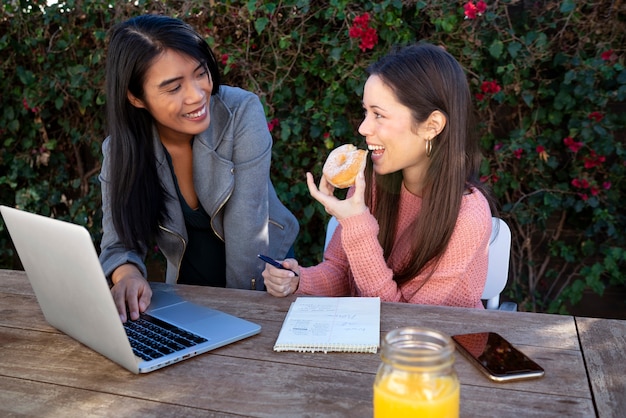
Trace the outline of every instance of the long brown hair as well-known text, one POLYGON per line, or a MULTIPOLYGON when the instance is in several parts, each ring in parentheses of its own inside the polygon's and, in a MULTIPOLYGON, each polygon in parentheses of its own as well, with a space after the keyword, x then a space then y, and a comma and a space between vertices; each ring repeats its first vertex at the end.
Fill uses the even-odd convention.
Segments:
MULTIPOLYGON (((432 149, 422 194, 422 206, 420 214, 412 223, 407 232, 411 241, 410 254, 400 258, 408 261, 398 270, 394 272, 394 280, 400 285, 428 269, 429 278, 434 271, 448 244, 456 223, 464 193, 475 190, 483 193, 490 203, 493 212, 495 208, 490 192, 479 180, 479 170, 482 157, 475 132, 473 108, 468 83, 463 69, 457 61, 442 48, 428 44, 417 44, 393 51, 367 68, 368 74, 380 77, 393 91, 398 101, 411 110, 415 127, 426 121, 432 112, 440 110, 446 117, 446 125, 437 137, 432 140, 432 149)), ((373 172, 372 165, 369 161, 366 170, 366 201, 379 223, 379 239, 387 261, 393 250, 403 176, 401 171, 380 176, 373 172)), ((420 142, 417 146, 426 146, 420 142)))

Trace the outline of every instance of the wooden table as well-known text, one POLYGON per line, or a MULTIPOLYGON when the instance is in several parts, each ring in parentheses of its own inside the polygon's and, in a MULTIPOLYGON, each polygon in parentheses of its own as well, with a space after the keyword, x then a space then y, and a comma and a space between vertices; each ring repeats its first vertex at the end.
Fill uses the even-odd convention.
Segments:
MULTIPOLYGON (((252 416, 265 417, 344 416, 367 417, 372 415, 372 385, 380 360, 379 355, 371 354, 274 352, 272 348, 292 298, 277 299, 263 292, 177 285, 177 293, 191 300, 262 324, 261 334, 148 374, 134 375, 48 325, 43 317, 25 274, 18 271, 0 270, 0 416, 52 416, 65 417, 110 416, 164 417, 173 416, 252 416)), ((540 379, 507 384, 491 383, 459 354, 454 365, 461 381, 461 415, 465 417, 486 416, 556 416, 563 417, 620 416, 626 409, 626 321, 583 318, 569 316, 383 303, 381 309, 381 334, 400 326, 414 325, 430 327, 449 334, 490 330, 498 332, 546 368, 546 376, 540 379)))

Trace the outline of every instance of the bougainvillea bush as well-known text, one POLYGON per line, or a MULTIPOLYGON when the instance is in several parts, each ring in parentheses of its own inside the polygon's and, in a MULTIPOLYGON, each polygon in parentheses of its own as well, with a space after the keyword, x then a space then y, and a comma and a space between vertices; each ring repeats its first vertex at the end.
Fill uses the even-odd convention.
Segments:
MULTIPOLYGON (((626 6, 613 1, 413 1, 385 0, 374 2, 291 0, 276 1, 210 0, 164 1, 69 1, 52 4, 26 0, 3 3, 0 36, 0 78, 3 108, 0 112, 0 202, 87 226, 97 246, 100 238, 101 204, 97 175, 100 165, 100 144, 105 135, 103 77, 107 29, 115 22, 146 12, 166 13, 191 23, 211 44, 221 62, 226 83, 253 90, 263 101, 274 144, 272 176, 279 195, 301 221, 302 231, 295 248, 303 265, 320 261, 327 214, 309 195, 304 182, 306 170, 318 177, 328 151, 342 143, 364 144, 356 131, 362 116, 361 95, 367 65, 397 45, 426 41, 444 47, 465 66, 477 109, 485 161, 481 173, 500 201, 500 215, 512 227, 513 241, 508 295, 524 310, 563 312, 578 302, 586 290, 601 294, 606 286, 626 284, 626 213, 620 206, 625 197, 626 156, 624 146, 626 123, 626 6)), ((17 265, 7 233, 0 235, 0 266, 11 268, 17 265)))

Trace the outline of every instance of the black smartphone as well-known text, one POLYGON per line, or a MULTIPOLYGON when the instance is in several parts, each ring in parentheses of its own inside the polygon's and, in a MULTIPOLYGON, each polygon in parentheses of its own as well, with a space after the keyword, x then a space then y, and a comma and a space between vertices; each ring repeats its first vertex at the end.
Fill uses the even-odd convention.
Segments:
POLYGON ((544 375, 544 369, 516 348, 500 335, 494 332, 477 333, 454 335, 451 337, 459 347, 459 351, 484 373, 487 377, 494 381, 503 382, 524 379, 536 378, 544 375))

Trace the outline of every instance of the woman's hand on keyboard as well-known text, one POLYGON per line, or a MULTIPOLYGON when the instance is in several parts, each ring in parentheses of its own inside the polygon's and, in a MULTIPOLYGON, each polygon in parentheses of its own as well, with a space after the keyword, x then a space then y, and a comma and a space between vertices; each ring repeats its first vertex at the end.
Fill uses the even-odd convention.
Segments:
POLYGON ((150 303, 152 292, 148 282, 134 264, 124 264, 117 268, 112 275, 112 281, 114 284, 111 290, 115 304, 119 313, 122 322, 126 322, 127 318, 127 312, 131 320, 135 320, 139 318, 140 313, 143 313, 148 307, 150 303))

